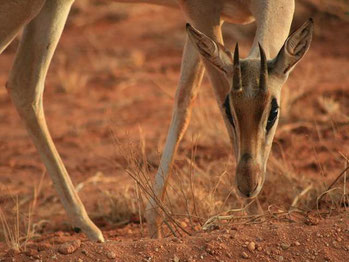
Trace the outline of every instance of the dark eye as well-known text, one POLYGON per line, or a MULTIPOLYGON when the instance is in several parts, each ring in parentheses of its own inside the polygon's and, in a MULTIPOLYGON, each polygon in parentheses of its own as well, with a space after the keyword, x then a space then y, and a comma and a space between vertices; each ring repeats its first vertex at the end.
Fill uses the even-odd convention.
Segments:
POLYGON ((273 98, 271 104, 271 108, 267 122, 266 129, 267 134, 273 126, 276 120, 278 115, 279 107, 275 98, 273 98))

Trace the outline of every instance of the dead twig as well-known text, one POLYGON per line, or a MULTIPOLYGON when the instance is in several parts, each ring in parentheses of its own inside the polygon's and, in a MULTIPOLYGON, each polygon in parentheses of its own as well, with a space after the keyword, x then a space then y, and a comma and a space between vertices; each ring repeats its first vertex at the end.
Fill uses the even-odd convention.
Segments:
POLYGON ((349 166, 347 166, 337 177, 330 185, 327 190, 320 195, 317 199, 317 206, 319 206, 318 204, 327 193, 333 191, 332 189, 331 191, 332 188, 343 175, 346 174, 346 171, 349 170, 349 166))
POLYGON ((311 184, 307 187, 296 196, 293 201, 291 205, 291 208, 294 208, 298 202, 301 197, 303 196, 312 189, 313 185, 311 184))

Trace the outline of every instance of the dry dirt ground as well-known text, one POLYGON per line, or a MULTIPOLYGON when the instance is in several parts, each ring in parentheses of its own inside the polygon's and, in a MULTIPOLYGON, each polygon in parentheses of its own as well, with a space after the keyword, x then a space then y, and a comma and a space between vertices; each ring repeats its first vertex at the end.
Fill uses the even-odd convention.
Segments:
MULTIPOLYGON (((47 79, 44 100, 47 121, 57 147, 91 217, 102 230, 107 240, 105 244, 89 242, 84 235, 73 231, 42 164, 4 88, 18 39, 0 56, 0 216, 2 224, 0 228, 0 261, 277 261, 345 261, 349 254, 349 226, 347 174, 342 172, 348 165, 349 144, 349 50, 348 46, 349 24, 329 15, 299 8, 293 25, 298 26, 310 15, 315 18, 315 33, 310 51, 294 71, 283 91, 281 108, 282 114, 269 162, 267 180, 259 198, 266 215, 257 219, 235 211, 243 205, 237 197, 233 186, 235 161, 209 82, 205 79, 194 108, 191 124, 180 146, 164 207, 169 215, 164 229, 167 237, 161 240, 152 240, 146 237, 146 226, 142 210, 147 195, 131 176, 146 184, 156 171, 170 120, 173 100, 180 67, 181 53, 185 37, 184 20, 179 10, 140 5, 92 4, 87 1, 79 1, 74 7, 53 60, 47 79), (213 219, 207 229, 203 231, 204 222, 216 215, 228 215, 230 219, 225 220, 213 219)), ((225 43, 231 48, 238 38, 242 51, 242 55, 246 55, 253 36, 254 25, 242 26, 224 25, 225 43)))

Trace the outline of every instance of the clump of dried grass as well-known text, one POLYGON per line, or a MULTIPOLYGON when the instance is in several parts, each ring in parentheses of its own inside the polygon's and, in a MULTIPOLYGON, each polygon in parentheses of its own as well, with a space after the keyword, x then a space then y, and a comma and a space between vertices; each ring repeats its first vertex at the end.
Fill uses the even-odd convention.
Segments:
POLYGON ((38 229, 43 221, 36 223, 33 222, 33 216, 36 212, 38 200, 38 196, 39 196, 42 189, 44 174, 44 172, 40 180, 38 185, 34 186, 33 195, 20 200, 17 194, 13 199, 14 204, 12 208, 6 208, 6 210, 0 208, 0 219, 2 227, 0 231, 0 235, 5 241, 8 247, 16 251, 25 251, 29 241, 39 236, 37 228, 38 229), (22 212, 21 209, 25 204, 28 204, 28 208, 27 212, 22 212))
MULTIPOLYGON (((179 235, 183 232, 190 233, 180 224, 183 220, 187 221, 192 229, 200 227, 207 218, 224 210, 225 206, 229 205, 231 199, 236 198, 235 192, 232 189, 227 166, 211 163, 210 168, 215 169, 214 174, 197 166, 195 161, 196 155, 196 147, 197 139, 194 140, 191 148, 189 149, 190 155, 184 158, 184 164, 180 167, 175 163, 172 172, 172 177, 169 181, 164 201, 156 198, 152 185, 153 172, 149 168, 152 164, 147 160, 147 153, 148 149, 143 135, 141 131, 139 141, 130 141, 123 143, 115 137, 115 143, 118 155, 122 155, 127 166, 126 172, 135 180, 135 185, 130 187, 135 195, 133 195, 133 199, 138 201, 138 204, 133 206, 139 210, 131 213, 138 213, 139 221, 143 222, 144 210, 146 201, 150 198, 155 198, 156 203, 163 214, 164 222, 169 230, 175 235, 179 235), (220 166, 219 170, 216 169, 220 166)), ((116 214, 120 213, 120 204, 113 205, 116 214)), ((125 204, 121 203, 121 207, 125 204)))
POLYGON ((327 189, 318 196, 316 200, 317 210, 319 210, 322 203, 323 202, 325 202, 325 204, 329 205, 330 209, 345 207, 349 207, 349 197, 347 179, 349 167, 349 162, 346 158, 345 167, 336 178, 327 188, 327 189))
POLYGON ((137 192, 138 207, 138 214, 141 225, 144 218, 145 201, 147 201, 151 198, 155 200, 156 204, 159 208, 164 217, 163 221, 167 226, 170 231, 175 235, 181 234, 179 229, 187 233, 187 232, 174 217, 170 208, 163 203, 160 199, 158 199, 153 189, 151 175, 150 177, 149 164, 146 155, 146 147, 145 140, 143 136, 142 130, 140 128, 140 140, 137 142, 130 142, 126 145, 120 142, 116 136, 114 136, 114 139, 116 147, 119 152, 124 158, 127 164, 127 168, 126 171, 129 175, 135 182, 135 192, 137 192))

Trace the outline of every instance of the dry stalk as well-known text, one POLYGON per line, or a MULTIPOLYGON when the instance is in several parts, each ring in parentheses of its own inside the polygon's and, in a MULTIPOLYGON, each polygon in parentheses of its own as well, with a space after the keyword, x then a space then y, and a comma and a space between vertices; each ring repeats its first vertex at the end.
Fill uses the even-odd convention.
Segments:
POLYGON ((310 185, 300 192, 294 199, 291 205, 291 208, 297 207, 296 206, 300 198, 309 192, 313 187, 313 186, 311 183, 310 185))
MULTIPOLYGON (((138 179, 138 177, 133 174, 129 170, 125 171, 131 176, 138 185, 143 192, 150 198, 154 200, 156 206, 152 207, 156 210, 157 208, 161 209, 161 210, 165 216, 174 225, 179 228, 185 233, 188 235, 191 235, 188 231, 183 228, 173 217, 172 215, 163 204, 161 200, 159 200, 151 186, 147 183, 146 184, 142 181, 138 179)), ((174 231, 170 225, 166 222, 165 224, 170 228, 171 232, 175 232, 174 231)))
MULTIPOLYGON (((211 217, 206 221, 202 227, 202 229, 206 231, 213 227, 215 222, 220 221, 233 220, 231 219, 240 218, 238 219, 244 218, 257 217, 255 216, 244 216, 226 215, 216 215, 212 217, 211 217)), ((231 209, 223 213, 231 213, 242 212, 246 210, 247 210, 248 207, 253 204, 255 200, 252 200, 252 201, 242 208, 235 209, 231 209)))
POLYGON ((36 208, 37 204, 37 198, 41 191, 43 179, 45 173, 43 173, 40 180, 38 187, 34 187, 32 202, 29 204, 27 216, 21 215, 20 208, 20 203, 17 194, 15 200, 15 222, 11 225, 8 220, 8 215, 5 215, 4 211, 0 207, 0 218, 2 226, 3 232, 7 246, 11 249, 18 251, 25 251, 28 242, 32 239, 37 236, 35 231, 37 224, 33 224, 32 218, 36 208), (23 233, 21 229, 23 226, 24 228, 23 233))
MULTIPOLYGON (((347 166, 337 177, 330 185, 325 192, 322 193, 317 199, 317 207, 319 210, 319 204, 324 196, 330 192, 334 191, 333 190, 332 186, 333 187, 341 177, 342 176, 345 174, 346 174, 347 170, 349 170, 349 166, 347 166)), ((339 189, 337 188, 333 188, 336 189, 339 189)))

